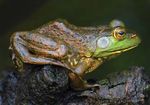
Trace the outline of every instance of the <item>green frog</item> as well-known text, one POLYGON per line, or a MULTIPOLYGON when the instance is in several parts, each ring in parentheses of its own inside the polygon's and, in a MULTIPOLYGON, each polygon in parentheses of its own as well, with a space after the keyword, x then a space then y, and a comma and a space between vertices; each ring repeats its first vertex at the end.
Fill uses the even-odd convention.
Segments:
POLYGON ((55 20, 48 23, 34 30, 30 31, 16 32, 11 37, 10 44, 10 48, 12 52, 12 59, 15 63, 15 64, 22 73, 24 64, 30 64, 41 65, 50 64, 64 67, 70 70, 69 74, 70 81, 72 88, 77 89, 75 90, 81 89, 85 89, 93 87, 99 85, 95 84, 88 84, 83 78, 85 74, 91 72, 101 65, 105 61, 122 53, 138 46, 141 41, 139 37, 134 33, 129 33, 126 29, 124 23, 118 20, 114 20, 109 24, 111 25, 92 27, 79 27, 71 24, 66 21, 59 20, 55 20))

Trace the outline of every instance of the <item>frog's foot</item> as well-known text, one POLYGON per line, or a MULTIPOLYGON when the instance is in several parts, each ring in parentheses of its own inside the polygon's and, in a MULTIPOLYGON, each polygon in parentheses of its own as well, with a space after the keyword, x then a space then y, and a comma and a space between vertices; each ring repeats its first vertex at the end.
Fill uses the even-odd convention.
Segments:
POLYGON ((89 88, 100 88, 102 86, 99 84, 90 84, 86 83, 84 87, 88 89, 89 88))
POLYGON ((94 88, 100 88, 100 84, 90 84, 86 81, 84 80, 78 75, 74 73, 69 73, 70 80, 70 84, 73 89, 76 90, 82 90, 94 88))

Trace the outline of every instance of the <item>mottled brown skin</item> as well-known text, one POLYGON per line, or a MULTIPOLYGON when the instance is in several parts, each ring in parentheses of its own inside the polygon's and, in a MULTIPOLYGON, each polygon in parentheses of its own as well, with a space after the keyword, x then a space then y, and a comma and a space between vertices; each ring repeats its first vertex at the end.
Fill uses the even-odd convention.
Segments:
POLYGON ((11 49, 13 53, 12 57, 19 70, 21 70, 23 66, 23 63, 35 64, 39 65, 44 64, 52 64, 65 67, 72 71, 69 74, 71 82, 73 86, 72 87, 76 89, 80 89, 87 88, 92 86, 94 85, 87 85, 85 81, 81 80, 85 73, 90 72, 99 66, 102 62, 102 60, 100 59, 91 58, 92 52, 87 48, 90 41, 91 40, 95 38, 96 33, 100 32, 100 29, 87 27, 78 28, 78 27, 71 25, 66 22, 56 21, 54 21, 37 29, 32 31, 18 32, 14 33, 11 38, 11 44, 10 49, 11 49))

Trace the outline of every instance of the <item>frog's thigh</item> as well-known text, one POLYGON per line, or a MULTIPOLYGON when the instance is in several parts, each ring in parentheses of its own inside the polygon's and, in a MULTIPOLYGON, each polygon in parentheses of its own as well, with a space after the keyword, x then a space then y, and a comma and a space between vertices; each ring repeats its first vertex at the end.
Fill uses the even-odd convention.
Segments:
POLYGON ((33 51, 34 53, 45 57, 58 58, 64 57, 67 53, 68 51, 68 47, 67 49, 66 45, 63 44, 58 41, 53 39, 49 37, 44 37, 46 36, 39 34, 32 33, 24 35, 25 39, 24 37, 24 40, 27 40, 28 44, 27 42, 28 49, 32 52, 33 51))
POLYGON ((30 53, 26 45, 26 43, 22 38, 21 40, 20 35, 23 35, 20 33, 15 33, 15 34, 12 40, 12 46, 15 51, 16 54, 17 52, 17 54, 21 59, 22 61, 26 63, 37 64, 47 64, 53 61, 50 60, 52 59, 41 58, 37 56, 35 56, 31 54, 30 53))
POLYGON ((44 57, 58 58, 62 58, 63 57, 67 54, 68 50, 68 48, 64 45, 58 45, 58 48, 56 50, 48 49, 41 48, 35 45, 29 44, 28 45, 28 49, 32 52, 33 51, 35 53, 44 57))

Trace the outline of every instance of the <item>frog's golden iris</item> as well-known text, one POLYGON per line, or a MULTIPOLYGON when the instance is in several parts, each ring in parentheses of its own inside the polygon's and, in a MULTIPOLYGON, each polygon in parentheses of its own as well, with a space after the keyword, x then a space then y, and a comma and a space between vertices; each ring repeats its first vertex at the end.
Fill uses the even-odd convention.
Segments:
POLYGON ((116 27, 113 31, 113 33, 112 33, 115 38, 119 40, 121 40, 125 38, 125 29, 120 27, 116 27))

